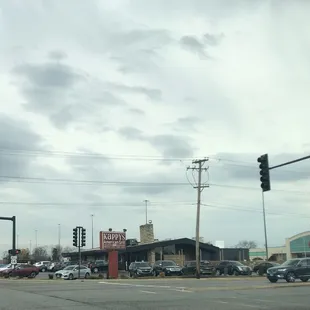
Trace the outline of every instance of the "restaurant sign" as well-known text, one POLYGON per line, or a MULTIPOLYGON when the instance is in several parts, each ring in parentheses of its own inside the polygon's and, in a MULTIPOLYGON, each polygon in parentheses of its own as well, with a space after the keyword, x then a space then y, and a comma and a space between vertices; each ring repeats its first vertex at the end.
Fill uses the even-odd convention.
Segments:
POLYGON ((107 250, 115 250, 126 249, 126 233, 124 232, 115 232, 105 231, 101 231, 100 234, 100 249, 107 250))

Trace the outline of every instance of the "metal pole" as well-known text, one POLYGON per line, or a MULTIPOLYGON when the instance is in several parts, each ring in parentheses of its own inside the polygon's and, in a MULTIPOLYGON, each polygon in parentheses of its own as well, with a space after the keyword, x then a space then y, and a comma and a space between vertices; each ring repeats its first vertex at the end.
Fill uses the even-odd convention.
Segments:
POLYGON ((16 216, 13 216, 12 219, 13 226, 12 237, 12 249, 15 250, 16 250, 16 216))
POLYGON ((17 234, 16 241, 16 246, 18 249, 19 241, 19 234, 17 234))
POLYGON ((79 267, 78 272, 78 279, 80 279, 80 275, 81 259, 81 227, 78 227, 78 249, 79 261, 78 266, 79 264, 78 269, 79 267))
POLYGON ((35 230, 35 239, 36 249, 38 247, 37 238, 37 230, 35 230))
POLYGON ((264 227, 265 243, 266 258, 267 262, 269 257, 268 253, 268 249, 267 234, 266 221, 265 204, 264 193, 262 190, 262 199, 263 215, 264 227))
POLYGON ((61 240, 61 226, 62 225, 58 224, 58 244, 59 250, 60 252, 61 240))
POLYGON ((149 200, 144 200, 145 204, 145 210, 146 224, 148 223, 148 204, 149 200))
POLYGON ((200 215, 201 195, 201 181, 202 167, 202 163, 203 162, 199 161, 198 179, 197 194, 197 206, 196 225, 196 278, 199 279, 200 279, 200 232, 199 234, 200 228, 200 215))
POLYGON ((91 214, 92 226, 92 250, 94 247, 94 229, 93 222, 94 214, 91 214))

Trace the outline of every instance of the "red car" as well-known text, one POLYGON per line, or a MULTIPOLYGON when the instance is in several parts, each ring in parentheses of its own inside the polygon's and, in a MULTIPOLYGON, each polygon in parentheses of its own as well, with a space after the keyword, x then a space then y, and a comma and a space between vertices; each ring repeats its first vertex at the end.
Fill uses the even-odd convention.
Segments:
POLYGON ((39 273, 39 268, 36 267, 32 265, 24 264, 22 264, 13 269, 12 268, 4 270, 1 272, 1 276, 6 277, 22 277, 35 278, 39 273))

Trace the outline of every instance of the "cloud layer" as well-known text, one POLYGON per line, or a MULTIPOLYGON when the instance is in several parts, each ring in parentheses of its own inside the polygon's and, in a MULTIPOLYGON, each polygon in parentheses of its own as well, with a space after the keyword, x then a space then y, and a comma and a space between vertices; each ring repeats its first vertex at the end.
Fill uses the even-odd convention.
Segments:
MULTIPOLYGON (((309 4, 305 2, 229 1, 146 1, 115 1, 111 2, 74 0, 65 2, 21 1, 4 2, 0 4, 0 83, 0 191, 3 216, 18 215, 19 246, 28 247, 38 229, 38 244, 56 244, 58 239, 58 224, 61 224, 61 240, 64 245, 71 245, 72 227, 83 224, 87 229, 90 242, 91 213, 95 215, 95 232, 112 227, 116 230, 127 228, 129 237, 138 237, 138 227, 145 219, 143 199, 149 199, 149 217, 154 221, 156 238, 193 237, 195 230, 195 212, 196 190, 191 187, 197 180, 197 172, 186 171, 193 159, 209 157, 208 171, 203 173, 203 181, 211 185, 203 191, 201 234, 207 240, 225 240, 226 245, 233 245, 246 238, 264 244, 257 157, 264 153, 270 154, 270 164, 274 165, 309 154, 309 63, 310 41, 307 34, 309 4)), ((271 171, 272 191, 266 194, 268 232, 271 246, 282 244, 285 238, 307 229, 310 215, 308 211, 309 162, 305 161, 271 171)), ((4 222, 0 229, 1 235, 8 235, 10 225, 4 222)), ((0 246, 0 250, 5 250, 11 245, 9 236, 0 246)))

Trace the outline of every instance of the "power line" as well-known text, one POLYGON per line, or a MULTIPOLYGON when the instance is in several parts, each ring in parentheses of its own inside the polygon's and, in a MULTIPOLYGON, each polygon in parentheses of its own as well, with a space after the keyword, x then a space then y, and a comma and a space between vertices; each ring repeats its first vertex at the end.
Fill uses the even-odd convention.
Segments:
MULTIPOLYGON (((188 186, 188 182, 158 182, 136 181, 112 181, 90 180, 64 179, 60 178, 52 178, 34 177, 12 176, 0 176, 0 180, 5 180, 6 182, 15 183, 53 184, 70 185, 90 185, 121 186, 143 186, 147 187, 158 186, 170 186, 174 187, 181 186, 188 186)), ((261 189, 254 187, 241 186, 226 184, 208 183, 209 187, 218 187, 235 189, 246 190, 250 190, 257 191, 261 189)), ((281 189, 273 189, 273 192, 281 192, 298 194, 303 195, 309 195, 310 192, 306 191, 291 190, 281 189)))
MULTIPOLYGON (((14 156, 21 156, 52 157, 65 158, 76 157, 93 159, 110 160, 122 160, 145 161, 155 161, 178 162, 183 160, 191 161, 191 158, 185 157, 175 157, 165 158, 161 156, 155 155, 151 156, 145 155, 134 155, 130 154, 124 155, 108 154, 85 152, 73 152, 54 150, 46 150, 14 149, 0 148, 0 154, 14 156)), ((226 166, 231 166, 255 169, 258 170, 257 164, 240 160, 235 160, 214 156, 208 156, 209 159, 222 164, 222 163, 226 166)), ((295 172, 299 173, 304 171, 293 170, 281 169, 281 171, 291 172, 295 172)), ((216 166, 209 166, 213 168, 219 168, 216 166)))

